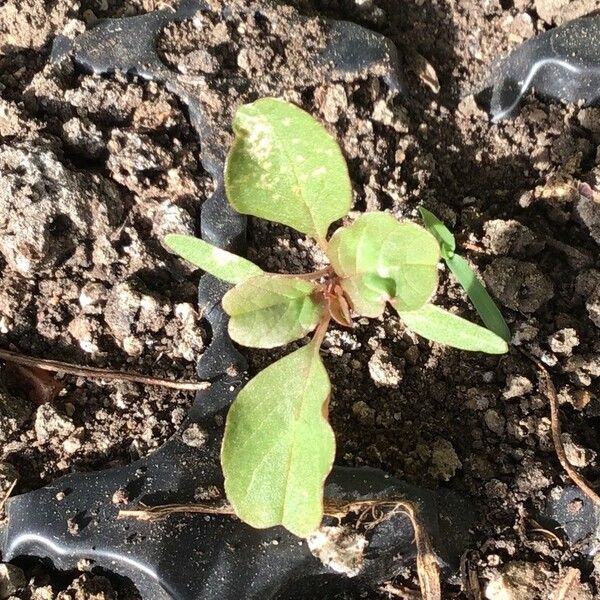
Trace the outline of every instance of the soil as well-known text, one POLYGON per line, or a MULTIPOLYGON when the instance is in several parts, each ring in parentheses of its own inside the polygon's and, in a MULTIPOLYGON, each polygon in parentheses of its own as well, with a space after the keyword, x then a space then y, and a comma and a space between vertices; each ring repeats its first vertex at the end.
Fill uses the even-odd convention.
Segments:
MULTIPOLYGON (((553 451, 547 401, 538 389, 535 370, 519 349, 538 357, 550 370, 558 389, 568 457, 592 483, 599 479, 600 333, 599 204, 593 190, 600 189, 600 109, 546 104, 531 96, 517 118, 502 124, 491 124, 478 97, 489 65, 523 41, 554 25, 600 8, 600 2, 556 0, 361 0, 295 0, 299 11, 353 20, 388 35, 398 48, 407 82, 407 94, 394 93, 376 73, 324 83, 321 71, 301 57, 327 43, 327 26, 314 17, 300 33, 284 26, 294 8, 262 8, 260 18, 247 12, 255 2, 236 0, 228 19, 214 16, 221 3, 214 0, 213 10, 165 30, 158 47, 165 61, 184 76, 203 78, 201 101, 208 112, 230 115, 238 105, 263 95, 282 95, 320 118, 343 146, 354 187, 353 217, 362 211, 385 210, 402 219, 416 220, 422 203, 453 227, 462 253, 479 272, 502 309, 513 333, 513 351, 502 358, 465 353, 433 345, 407 332, 392 311, 379 320, 359 320, 353 328, 331 327, 322 352, 333 381, 331 417, 338 443, 337 464, 375 466, 409 482, 432 487, 442 486, 470 495, 479 511, 471 548, 464 558, 464 585, 446 586, 444 598, 484 597, 490 599, 551 598, 569 581, 569 599, 588 599, 600 595, 600 569, 556 527, 542 527, 537 520, 548 499, 570 484, 553 451)), ((170 4, 149 0, 130 2, 7 0, 0 9, 0 346, 39 356, 189 380, 209 334, 194 306, 197 274, 163 249, 159 239, 167 232, 197 233, 198 208, 214 187, 201 165, 202 151, 177 99, 156 84, 117 75, 100 77, 82 73, 67 64, 47 66, 50 40, 57 33, 73 37, 98 17, 129 15, 170 4)), ((38 405, 39 397, 25 394, 4 366, 0 402, 0 484, 20 475, 17 493, 38 487, 66 471, 105 468, 152 451, 178 428, 192 400, 191 394, 115 383, 102 385, 65 377, 59 397, 38 405)), ((321 265, 324 258, 312 242, 281 226, 251 221, 249 257, 270 271, 302 272, 321 265)), ((39 572, 31 589, 17 598, 113 598, 66 589, 86 585, 85 574, 53 579, 48 597, 36 591, 49 584, 39 572)), ((437 301, 477 320, 456 282, 442 269, 437 301)), ((415 572, 397 576, 386 589, 418 589, 415 572)), ((247 352, 253 373, 272 361, 278 353, 247 352)))
MULTIPOLYGON (((75 9, 67 2, 57 2, 48 21, 44 2, 6 3, 0 8, 0 249, 0 338, 2 347, 37 356, 114 369, 135 371, 170 379, 193 379, 197 357, 201 355, 208 334, 195 308, 197 275, 163 248, 160 241, 166 232, 195 233, 199 206, 213 186, 201 166, 201 149, 178 100, 156 84, 117 76, 102 78, 74 71, 72 65, 46 65, 49 39, 60 30, 69 35, 84 30, 91 6, 75 9)), ((186 415, 194 394, 124 383, 100 384, 66 377, 58 399, 40 405, 36 394, 23 395, 8 365, 0 370, 0 460, 10 463, 20 473, 18 492, 42 485, 64 472, 99 468, 127 462, 156 448, 172 434, 186 415)))

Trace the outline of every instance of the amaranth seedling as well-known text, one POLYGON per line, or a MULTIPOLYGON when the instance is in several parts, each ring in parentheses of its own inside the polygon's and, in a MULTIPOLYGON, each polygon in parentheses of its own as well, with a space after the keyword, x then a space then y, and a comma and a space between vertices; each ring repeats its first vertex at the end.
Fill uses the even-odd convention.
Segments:
POLYGON ((498 354, 507 352, 507 342, 499 335, 431 303, 438 281, 438 263, 442 254, 448 261, 448 242, 414 223, 400 222, 387 212, 369 212, 327 237, 329 226, 349 213, 352 191, 347 166, 338 144, 319 123, 303 110, 280 99, 265 98, 239 108, 233 123, 235 139, 226 161, 225 180, 229 203, 241 213, 281 223, 314 238, 327 255, 331 265, 322 271, 297 275, 267 273, 248 260, 192 237, 174 234, 166 237, 166 244, 185 259, 234 286, 223 298, 223 308, 229 316, 229 334, 236 343, 253 348, 274 348, 315 333, 307 344, 268 366, 245 385, 232 404, 227 417, 221 455, 227 497, 240 519, 259 529, 281 524, 297 536, 306 536, 319 526, 323 515, 323 486, 335 458, 335 438, 326 414, 332 386, 319 352, 330 320, 351 327, 353 317, 381 317, 389 303, 410 330, 433 341, 466 350, 498 354))

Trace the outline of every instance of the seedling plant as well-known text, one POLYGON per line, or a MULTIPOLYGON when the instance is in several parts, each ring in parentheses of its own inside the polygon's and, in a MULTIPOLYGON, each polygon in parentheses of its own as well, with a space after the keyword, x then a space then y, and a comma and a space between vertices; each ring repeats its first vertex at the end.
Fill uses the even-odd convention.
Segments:
POLYGON ((305 274, 269 274, 250 261, 195 237, 173 234, 164 240, 171 249, 195 265, 234 286, 225 295, 221 304, 229 317, 229 334, 236 343, 252 348, 274 348, 313 335, 306 344, 268 366, 248 382, 238 394, 227 416, 221 455, 227 497, 239 518, 258 529, 279 525, 304 538, 320 525, 323 514, 323 486, 335 458, 335 438, 327 417, 331 386, 319 349, 331 321, 350 328, 355 317, 381 318, 388 305, 397 312, 407 329, 430 340, 464 350, 498 354, 507 352, 508 329, 497 308, 465 260, 456 255, 454 237, 440 221, 426 210, 422 213, 427 229, 411 222, 400 222, 387 212, 366 212, 328 237, 330 225, 348 215, 353 194, 347 166, 338 144, 320 124, 302 109, 279 99, 265 98, 239 108, 233 123, 235 138, 225 165, 225 184, 228 201, 238 212, 283 224, 315 239, 331 263, 325 269, 305 274), (438 266, 441 256, 463 285, 488 328, 480 326, 430 302, 438 285, 438 266))

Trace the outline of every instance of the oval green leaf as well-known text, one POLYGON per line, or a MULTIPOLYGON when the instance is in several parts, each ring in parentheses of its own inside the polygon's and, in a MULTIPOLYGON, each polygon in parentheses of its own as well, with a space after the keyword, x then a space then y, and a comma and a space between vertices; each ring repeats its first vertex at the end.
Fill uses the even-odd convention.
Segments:
POLYGON ((473 270, 465 259, 455 253, 454 255, 446 257, 446 263, 472 302, 476 310, 487 328, 494 332, 509 343, 511 336, 510 331, 499 309, 473 270))
POLYGON ((332 467, 335 453, 335 441, 333 432, 324 415, 331 388, 329 379, 319 354, 319 345, 312 342, 274 363, 258 374, 241 390, 228 413, 221 453, 226 495, 240 519, 256 528, 266 528, 280 524, 297 536, 306 537, 319 526, 323 515, 323 488, 325 480, 332 467))
POLYGON ((475 351, 493 354, 502 354, 508 352, 507 342, 493 332, 432 304, 427 304, 414 311, 397 311, 407 328, 415 333, 432 341, 467 351, 475 351))
POLYGON ((352 225, 336 230, 330 241, 328 255, 336 273, 342 277, 341 285, 351 300, 355 311, 362 316, 376 317, 382 314, 386 301, 393 301, 399 310, 415 310, 431 299, 437 285, 437 264, 440 258, 440 248, 435 238, 423 228, 413 223, 401 223, 389 214, 378 212, 363 214, 352 225))
POLYGON ((277 98, 265 98, 238 108, 233 124, 235 139, 226 161, 225 170, 225 185, 228 200, 238 212, 281 223, 321 240, 325 239, 329 225, 347 214, 351 204, 351 185, 345 160, 337 143, 321 124, 310 115, 294 105, 277 98))
POLYGON ((315 328, 323 316, 324 310, 323 304, 317 301, 313 296, 317 287, 315 283, 291 276, 266 274, 248 279, 227 292, 223 299, 223 308, 230 317, 228 329, 231 338, 241 345, 258 348, 271 348, 283 345, 303 337, 315 328))
POLYGON ((164 243, 172 250, 180 256, 203 270, 224 281, 235 284, 240 283, 245 280, 263 273, 262 269, 250 261, 244 258, 224 250, 193 236, 177 234, 169 234, 164 239, 164 243))
POLYGON ((456 247, 455 237, 452 233, 440 219, 431 212, 423 207, 419 208, 421 216, 428 231, 432 233, 443 247, 448 255, 452 255, 456 247))

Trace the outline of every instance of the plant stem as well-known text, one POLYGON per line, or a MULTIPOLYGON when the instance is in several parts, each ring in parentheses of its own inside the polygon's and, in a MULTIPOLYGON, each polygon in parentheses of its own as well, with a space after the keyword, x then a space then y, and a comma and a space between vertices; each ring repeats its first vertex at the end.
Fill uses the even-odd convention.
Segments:
POLYGON ((329 245, 328 241, 324 238, 323 238, 317 237, 319 238, 315 238, 317 242, 317 243, 323 252, 327 255, 329 245))
POLYGON ((71 375, 92 379, 98 379, 124 381, 181 390, 196 391, 206 389, 211 386, 209 382, 199 382, 179 381, 157 378, 137 373, 112 370, 94 367, 76 365, 60 361, 37 358, 6 350, 0 348, 0 360, 53 372, 61 372, 71 375))
POLYGON ((329 315, 323 317, 316 329, 311 343, 313 343, 317 352, 322 343, 329 325, 331 319, 329 315))

